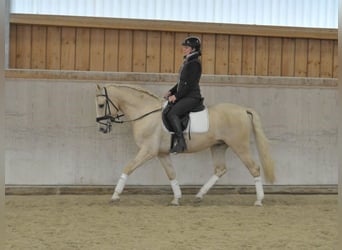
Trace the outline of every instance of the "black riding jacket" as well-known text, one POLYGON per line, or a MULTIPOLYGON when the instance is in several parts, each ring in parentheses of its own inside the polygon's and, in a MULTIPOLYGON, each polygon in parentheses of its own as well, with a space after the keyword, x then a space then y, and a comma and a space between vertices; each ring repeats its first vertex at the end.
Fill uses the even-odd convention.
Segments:
POLYGON ((200 54, 196 51, 185 58, 182 66, 180 70, 178 83, 174 87, 170 89, 171 95, 175 95, 177 100, 181 99, 185 97, 189 97, 201 99, 201 95, 199 83, 202 71, 202 67, 199 58, 200 54))

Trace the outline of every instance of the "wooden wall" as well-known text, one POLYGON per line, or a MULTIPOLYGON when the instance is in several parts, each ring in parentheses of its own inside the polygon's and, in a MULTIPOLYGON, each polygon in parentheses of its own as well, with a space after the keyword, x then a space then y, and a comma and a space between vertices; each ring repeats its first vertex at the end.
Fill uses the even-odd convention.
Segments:
POLYGON ((337 29, 318 29, 221 24, 192 23, 160 21, 138 20, 104 18, 27 15, 15 14, 10 17, 10 36, 9 69, 31 69, 126 72, 177 73, 182 59, 181 41, 188 35, 195 35, 201 38, 203 51, 202 60, 204 74, 229 75, 276 76, 337 78, 337 29))

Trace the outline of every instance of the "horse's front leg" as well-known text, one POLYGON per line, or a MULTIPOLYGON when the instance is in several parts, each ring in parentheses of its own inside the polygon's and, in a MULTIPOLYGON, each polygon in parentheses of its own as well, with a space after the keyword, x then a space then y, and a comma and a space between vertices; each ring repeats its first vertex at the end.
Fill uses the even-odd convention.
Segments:
POLYGON ((159 154, 158 157, 170 181, 171 186, 174 196, 174 197, 170 204, 173 205, 177 206, 179 205, 179 201, 182 196, 181 190, 177 180, 176 179, 176 173, 171 161, 169 154, 159 154))
POLYGON ((112 202, 119 201, 120 199, 120 195, 122 192, 125 186, 128 176, 137 168, 147 161, 156 156, 157 155, 146 148, 141 148, 140 150, 133 160, 132 160, 125 166, 118 182, 116 186, 113 194, 111 200, 112 202))

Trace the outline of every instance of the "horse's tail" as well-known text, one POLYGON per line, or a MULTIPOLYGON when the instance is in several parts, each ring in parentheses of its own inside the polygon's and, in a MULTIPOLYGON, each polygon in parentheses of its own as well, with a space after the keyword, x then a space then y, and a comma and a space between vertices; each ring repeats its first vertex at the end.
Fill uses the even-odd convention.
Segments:
POLYGON ((246 110, 246 111, 251 117, 253 128, 255 138, 258 151, 260 160, 263 167, 265 177, 268 182, 272 183, 275 181, 274 166, 274 162, 270 155, 269 145, 268 140, 266 137, 262 128, 261 121, 259 116, 254 110, 250 109, 246 110))

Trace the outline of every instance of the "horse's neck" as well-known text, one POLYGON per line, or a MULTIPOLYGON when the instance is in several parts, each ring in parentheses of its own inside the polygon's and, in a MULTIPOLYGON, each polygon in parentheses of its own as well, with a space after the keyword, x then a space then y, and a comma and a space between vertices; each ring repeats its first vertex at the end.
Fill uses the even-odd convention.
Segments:
POLYGON ((119 102, 120 109, 131 119, 133 119, 137 117, 152 111, 161 107, 162 103, 161 99, 159 99, 153 96, 133 88, 125 87, 118 87, 113 93, 115 94, 116 98, 119 102))

